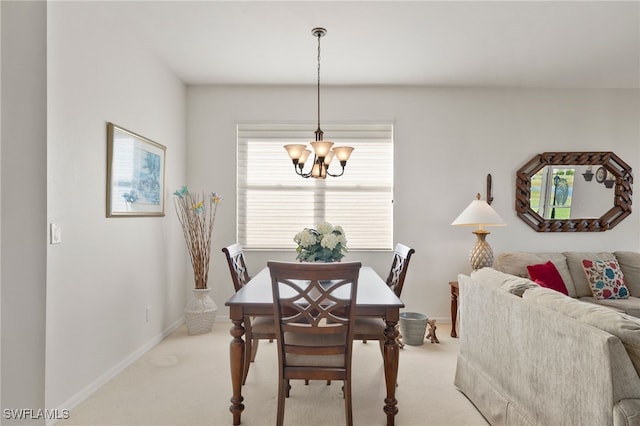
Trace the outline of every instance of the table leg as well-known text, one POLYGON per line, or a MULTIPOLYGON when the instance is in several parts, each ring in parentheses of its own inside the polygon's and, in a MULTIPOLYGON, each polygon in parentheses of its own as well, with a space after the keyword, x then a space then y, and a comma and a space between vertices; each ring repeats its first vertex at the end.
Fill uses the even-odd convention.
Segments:
POLYGON ((242 384, 242 377, 244 369, 245 355, 245 343, 242 337, 245 331, 242 317, 239 319, 232 319, 233 325, 229 332, 233 338, 230 344, 230 362, 232 385, 233 393, 230 400, 232 404, 229 411, 233 414, 233 425, 236 426, 241 423, 241 414, 244 409, 243 398, 241 394, 242 384))
POLYGON ((457 337, 456 328, 457 319, 458 301, 458 289, 451 284, 451 320, 452 322, 451 337, 455 338, 457 337))
POLYGON ((384 352, 384 366, 387 395, 385 402, 384 411, 387 416, 387 426, 393 426, 395 421, 395 416, 398 412, 397 401, 395 397, 399 359, 399 347, 397 341, 398 332, 396 326, 398 321, 392 321, 386 320, 384 352))

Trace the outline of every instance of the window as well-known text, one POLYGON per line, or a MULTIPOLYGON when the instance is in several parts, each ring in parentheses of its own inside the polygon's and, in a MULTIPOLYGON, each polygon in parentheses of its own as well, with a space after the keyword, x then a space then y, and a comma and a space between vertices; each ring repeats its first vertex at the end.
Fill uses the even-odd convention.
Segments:
POLYGON ((575 173, 575 168, 571 167, 558 167, 546 166, 532 177, 531 186, 531 198, 530 205, 533 210, 544 218, 549 219, 569 219, 571 216, 571 209, 574 179, 575 173))
MULTIPOLYGON (((326 140, 330 140, 339 145, 349 145, 355 148, 342 177, 322 179, 305 179, 295 174, 292 163, 282 145, 290 143, 307 143, 314 138, 314 125, 299 125, 242 124, 237 127, 238 142, 237 165, 238 199, 237 239, 246 249, 295 249, 294 235, 305 227, 313 227, 324 220, 344 227, 350 250, 383 250, 392 249, 393 235, 393 127, 389 124, 342 125, 322 125, 326 140)), ((335 162, 328 169, 334 173, 340 171, 339 162, 335 162)))

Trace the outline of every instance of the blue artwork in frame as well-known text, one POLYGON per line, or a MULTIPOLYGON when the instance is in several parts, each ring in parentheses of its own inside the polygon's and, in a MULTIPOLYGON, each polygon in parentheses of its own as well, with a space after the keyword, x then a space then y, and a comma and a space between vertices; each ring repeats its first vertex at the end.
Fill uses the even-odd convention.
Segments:
POLYGON ((164 191, 165 157, 166 147, 112 123, 107 123, 107 140, 108 144, 107 167, 107 217, 132 216, 164 216, 164 191))

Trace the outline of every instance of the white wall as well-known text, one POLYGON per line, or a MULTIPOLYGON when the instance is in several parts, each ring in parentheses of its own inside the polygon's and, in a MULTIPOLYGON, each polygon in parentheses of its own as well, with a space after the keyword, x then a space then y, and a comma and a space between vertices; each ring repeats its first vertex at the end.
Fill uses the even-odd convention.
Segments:
MULTIPOLYGON (((458 89, 407 87, 322 87, 322 122, 395 122, 395 165, 394 240, 416 248, 403 293, 406 309, 421 312, 443 320, 449 318, 449 281, 455 280, 458 273, 469 273, 468 253, 475 241, 470 228, 451 227, 451 223, 479 192, 485 197, 486 174, 492 173, 495 199, 492 205, 507 222, 507 227, 492 228, 488 240, 496 252, 511 250, 536 251, 640 249, 640 220, 635 212, 614 229, 605 233, 538 234, 531 229, 515 215, 515 172, 536 153, 547 151, 613 151, 636 170, 639 164, 639 116, 640 94, 639 90, 572 90, 458 89)), ((234 293, 220 248, 236 240, 235 193, 236 122, 313 122, 316 111, 314 87, 261 87, 189 86, 188 101, 189 185, 219 191, 226 197, 217 219, 211 276, 216 303, 220 306, 234 293)), ((346 258, 370 264, 381 274, 387 274, 391 259, 390 253, 350 252, 346 258)), ((269 259, 295 259, 293 248, 291 252, 248 252, 247 258, 252 274, 262 268, 269 259)), ((315 128, 312 123, 308 132, 312 141, 315 128)))
MULTIPOLYGON (((2 409, 15 408, 42 407, 44 402, 46 262, 46 29, 46 2, 2 2, 1 43, 2 66, 1 171, 1 276, 0 280, 2 293, 1 342, 2 409)), ((13 419, 7 419, 3 418, 2 424, 26 423, 13 419)))
POLYGON ((48 408, 70 408, 135 357, 180 323, 190 287, 187 282, 187 256, 170 194, 185 182, 186 141, 185 88, 148 50, 142 48, 134 34, 105 3, 85 2, 50 2, 48 14, 48 153, 48 221, 62 224, 62 244, 47 246, 47 310, 46 403, 48 408), (105 218, 106 161, 106 124, 108 120, 166 146, 166 216, 161 218, 105 218), (151 306, 151 322, 145 322, 146 306, 151 306))

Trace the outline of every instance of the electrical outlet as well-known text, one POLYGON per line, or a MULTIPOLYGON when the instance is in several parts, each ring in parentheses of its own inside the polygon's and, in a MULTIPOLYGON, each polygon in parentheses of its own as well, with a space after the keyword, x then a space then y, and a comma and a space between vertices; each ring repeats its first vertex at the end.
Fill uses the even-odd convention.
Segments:
POLYGON ((146 311, 146 322, 150 322, 151 318, 151 306, 147 306, 146 311))

